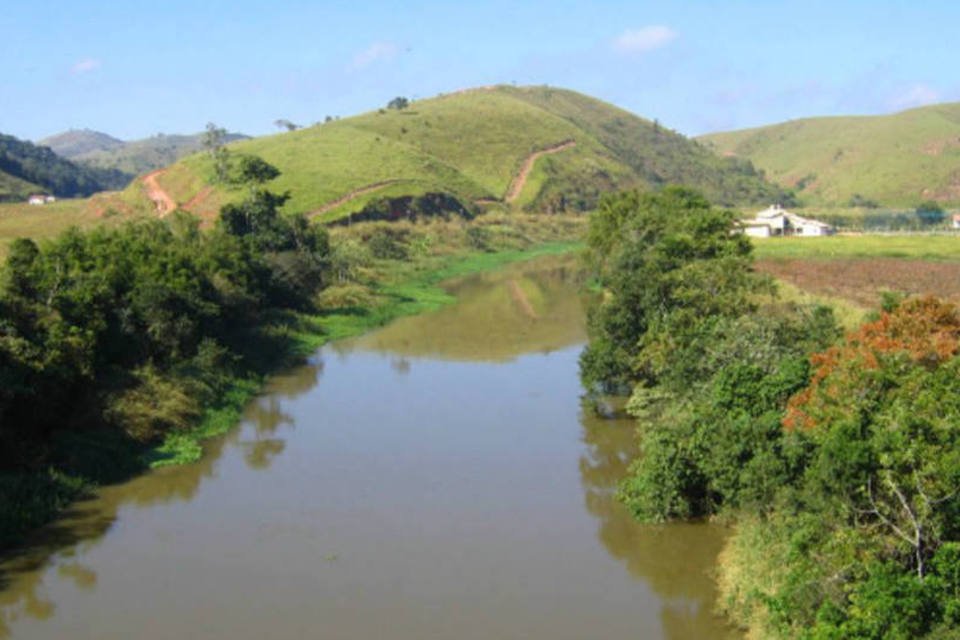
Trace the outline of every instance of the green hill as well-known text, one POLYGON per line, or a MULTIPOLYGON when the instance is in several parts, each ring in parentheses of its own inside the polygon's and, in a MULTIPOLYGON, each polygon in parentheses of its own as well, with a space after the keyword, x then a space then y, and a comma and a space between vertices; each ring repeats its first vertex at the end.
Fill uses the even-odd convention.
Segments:
POLYGON ((705 135, 698 139, 724 155, 749 159, 782 186, 796 188, 800 197, 811 204, 846 205, 855 200, 871 200, 887 206, 914 206, 921 201, 931 199, 951 204, 960 204, 960 103, 923 107, 885 116, 833 117, 803 119, 759 128, 705 135))
POLYGON ((87 196, 100 191, 122 188, 129 182, 129 177, 117 171, 80 166, 55 154, 51 149, 20 140, 12 136, 0 134, 0 199, 11 200, 23 200, 32 192, 44 192, 63 197, 87 196))
MULTIPOLYGON (((57 154, 80 164, 101 169, 118 170, 132 177, 167 166, 186 156, 202 149, 202 133, 186 135, 172 135, 160 134, 140 140, 122 141, 103 133, 89 130, 72 130, 40 140, 39 144, 50 147, 57 154)), ((227 142, 249 139, 245 135, 233 133, 226 136, 227 142)))
MULTIPOLYGON (((704 190, 711 199, 722 204, 769 203, 784 196, 778 188, 764 181, 747 161, 719 158, 701 145, 663 127, 605 103, 570 91, 541 87, 490 87, 454 93, 416 102, 405 109, 384 109, 291 132, 229 144, 232 155, 258 154, 283 172, 270 186, 293 194, 286 209, 335 219, 374 205, 392 211, 407 198, 436 194, 452 197, 468 210, 498 202, 535 210, 583 210, 594 206, 600 194, 611 189, 631 187, 651 188, 661 184, 683 182, 704 190)), ((206 154, 196 154, 179 162, 157 176, 157 182, 180 206, 203 215, 213 213, 225 202, 241 197, 245 191, 212 184, 213 164, 206 154)))
POLYGON ((110 151, 124 146, 124 142, 107 134, 89 129, 78 130, 73 129, 47 137, 38 141, 37 145, 49 147, 58 155, 69 160, 74 160, 86 154, 102 151, 110 151))
POLYGON ((43 192, 43 188, 39 186, 0 170, 0 202, 12 202, 26 200, 31 194, 43 192))

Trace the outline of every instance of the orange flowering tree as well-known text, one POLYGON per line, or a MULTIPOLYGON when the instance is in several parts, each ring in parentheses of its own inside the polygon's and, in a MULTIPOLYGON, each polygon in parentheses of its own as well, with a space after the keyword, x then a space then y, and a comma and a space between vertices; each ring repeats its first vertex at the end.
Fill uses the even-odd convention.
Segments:
POLYGON ((956 306, 933 297, 925 297, 906 302, 891 312, 884 312, 877 321, 864 324, 860 329, 849 334, 844 343, 812 356, 813 374, 809 386, 790 400, 783 424, 788 429, 804 428, 811 429, 829 413, 852 411, 855 405, 854 400, 868 392, 870 387, 882 384, 882 379, 876 375, 882 368, 882 362, 891 358, 904 358, 911 364, 931 369, 952 358, 960 351, 960 315, 956 306))
POLYGON ((908 301, 848 335, 843 343, 811 357, 814 372, 809 386, 791 398, 782 425, 810 437, 814 450, 803 481, 806 506, 834 515, 826 520, 834 528, 832 537, 843 536, 845 549, 880 559, 894 559, 911 568, 922 581, 928 560, 944 540, 957 540, 960 533, 960 362, 960 311, 952 304, 930 297, 908 301))

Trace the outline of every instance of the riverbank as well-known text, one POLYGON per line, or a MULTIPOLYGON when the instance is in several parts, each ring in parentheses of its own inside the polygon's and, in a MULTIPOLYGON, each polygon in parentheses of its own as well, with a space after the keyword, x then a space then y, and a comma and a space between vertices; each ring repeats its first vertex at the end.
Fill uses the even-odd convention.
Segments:
POLYGON ((377 637, 388 624, 391 638, 511 636, 517 632, 536 640, 629 634, 650 639, 736 638, 710 610, 715 597, 709 572, 725 531, 710 524, 649 527, 636 523, 615 498, 616 486, 635 450, 630 422, 597 418, 583 408, 576 364, 584 338, 584 291, 575 254, 520 262, 442 283, 456 302, 323 347, 302 364, 278 373, 246 407, 240 424, 224 436, 206 442, 200 462, 162 469, 104 489, 31 538, 28 548, 0 566, 6 584, 0 595, 0 636, 22 639, 74 636, 76 640, 133 635, 149 640, 194 634, 198 628, 210 640, 257 636, 291 640, 322 626, 326 634, 341 638, 377 637))
MULTIPOLYGON (((382 325, 395 318, 431 310, 454 301, 438 284, 445 279, 495 269, 508 263, 576 251, 577 224, 560 226, 562 231, 520 241, 496 242, 496 234, 485 233, 482 246, 456 245, 446 236, 455 232, 475 242, 477 235, 470 227, 451 230, 453 223, 420 228, 417 233, 440 239, 431 251, 396 259, 374 259, 368 263, 360 277, 352 278, 348 286, 361 290, 363 295, 323 301, 319 311, 309 313, 286 311, 272 312, 253 330, 235 340, 244 346, 241 366, 233 366, 219 382, 219 402, 204 409, 191 429, 170 431, 159 444, 146 448, 109 432, 76 434, 64 433, 52 443, 49 466, 39 471, 0 474, 0 549, 17 545, 34 529, 54 519, 76 501, 92 495, 98 485, 120 482, 152 468, 194 462, 203 455, 203 441, 226 432, 238 423, 244 406, 260 392, 270 375, 295 364, 327 342, 359 334, 382 325)), ((384 227, 356 225, 334 240, 338 242, 366 241, 384 227)), ((523 220, 517 226, 536 224, 534 220, 523 220)))
POLYGON ((273 336, 272 344, 279 337, 283 347, 271 354, 260 353, 256 355, 268 359, 264 372, 250 377, 238 377, 230 382, 222 404, 209 409, 195 429, 169 435, 161 445, 146 452, 143 457, 149 468, 194 462, 202 456, 202 441, 223 434, 237 424, 244 406, 259 393, 270 374, 296 364, 328 342, 353 337, 382 326, 397 318, 433 311, 456 300, 439 285, 445 280, 494 270, 512 263, 573 252, 581 248, 582 244, 575 241, 554 241, 528 248, 450 256, 411 266, 408 272, 395 273, 390 282, 381 282, 374 288, 376 295, 369 306, 358 307, 350 306, 316 314, 288 313, 277 316, 261 330, 273 336))

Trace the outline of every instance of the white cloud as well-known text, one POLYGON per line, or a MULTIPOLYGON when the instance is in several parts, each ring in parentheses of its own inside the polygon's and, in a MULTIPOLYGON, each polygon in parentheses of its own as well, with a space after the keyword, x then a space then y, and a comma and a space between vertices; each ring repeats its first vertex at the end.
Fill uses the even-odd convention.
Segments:
POLYGON ((355 56, 350 67, 353 70, 360 70, 380 61, 387 61, 393 59, 399 52, 399 48, 396 44, 389 42, 382 41, 380 42, 375 42, 355 56))
POLYGON ((915 84, 903 91, 889 102, 893 108, 899 109, 903 109, 921 106, 937 102, 941 97, 938 91, 926 84, 915 84))
POLYGON ((76 74, 81 74, 90 72, 99 68, 102 64, 100 60, 91 58, 85 58, 75 63, 71 68, 71 73, 76 74))
POLYGON ((652 25, 626 31, 613 40, 613 48, 620 53, 629 54, 635 54, 644 53, 664 47, 677 38, 678 34, 669 27, 660 25, 652 25))

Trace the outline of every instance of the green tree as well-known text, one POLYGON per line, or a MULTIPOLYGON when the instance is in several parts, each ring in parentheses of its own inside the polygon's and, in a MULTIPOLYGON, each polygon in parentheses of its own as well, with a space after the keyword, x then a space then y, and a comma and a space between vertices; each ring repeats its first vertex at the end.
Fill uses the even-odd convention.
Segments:
POLYGON ((244 183, 253 186, 261 185, 279 176, 280 172, 277 168, 267 162, 258 156, 252 155, 245 155, 240 158, 239 167, 239 180, 244 183))
POLYGON ((410 101, 406 97, 398 96, 389 101, 387 105, 387 109, 402 110, 408 108, 410 101))
POLYGON ((203 146, 213 161, 216 182, 217 181, 222 183, 227 181, 229 177, 229 153, 225 146, 227 133, 226 129, 219 127, 214 123, 211 122, 206 125, 206 129, 202 139, 203 146))
MULTIPOLYGON (((703 322, 718 317, 739 315, 754 308, 754 294, 763 289, 765 281, 751 272, 751 245, 743 235, 735 233, 736 214, 714 208, 699 194, 683 187, 668 187, 656 193, 627 193, 604 197, 591 219, 588 235, 588 263, 606 294, 599 305, 590 310, 590 342, 581 357, 581 375, 588 388, 609 391, 620 389, 628 392, 638 381, 648 385, 676 377, 672 371, 674 355, 698 349, 694 336, 703 322)), ((681 386, 686 382, 680 378, 676 382, 681 386)))
POLYGON ((274 125, 281 129, 285 129, 287 131, 294 131, 300 128, 300 126, 287 119, 279 119, 274 121, 274 125))
POLYGON ((946 214, 942 206, 937 202, 928 200, 921 203, 916 207, 915 212, 921 223, 925 225, 937 225, 944 221, 946 214))

